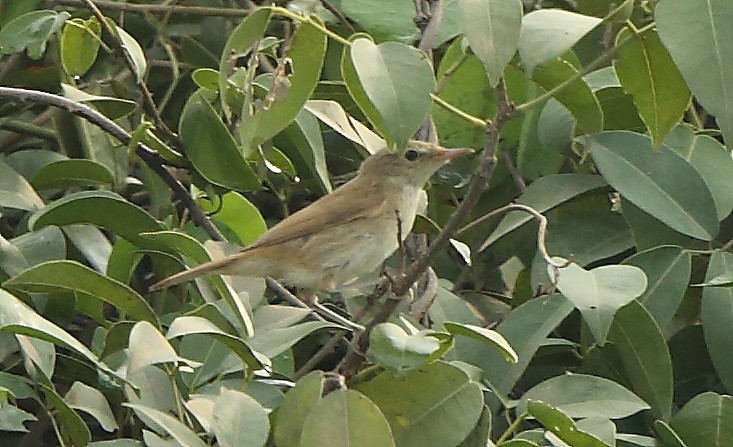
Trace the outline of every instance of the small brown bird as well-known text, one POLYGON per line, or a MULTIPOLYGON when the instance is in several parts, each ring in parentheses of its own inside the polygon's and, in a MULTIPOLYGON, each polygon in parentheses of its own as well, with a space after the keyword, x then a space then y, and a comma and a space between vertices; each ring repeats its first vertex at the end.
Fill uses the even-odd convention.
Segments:
POLYGON ((151 286, 152 291, 211 274, 218 274, 275 278, 289 285, 312 292, 319 290, 331 291, 363 274, 373 271, 398 248, 398 233, 404 239, 412 228, 416 216, 421 189, 438 168, 456 157, 474 152, 470 149, 445 149, 429 143, 411 141, 403 154, 384 149, 366 159, 362 164, 355 178, 301 210, 289 216, 264 233, 259 239, 239 252, 198 266, 171 276, 151 286))

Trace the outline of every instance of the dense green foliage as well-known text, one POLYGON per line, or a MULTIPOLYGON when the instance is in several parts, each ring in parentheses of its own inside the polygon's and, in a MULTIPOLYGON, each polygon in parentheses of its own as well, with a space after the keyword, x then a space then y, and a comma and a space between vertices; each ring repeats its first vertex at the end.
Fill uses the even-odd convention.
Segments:
POLYGON ((733 314, 733 160, 725 142, 733 141, 733 6, 729 0, 349 0, 276 2, 281 6, 259 6, 247 0, 136 1, 4 0, 0 8, 0 445, 361 447, 626 446, 708 447, 733 445, 733 314), (246 246, 280 219, 348 180, 363 158, 386 145, 398 151, 416 135, 433 135, 443 147, 473 147, 478 154, 440 169, 427 190, 428 206, 413 228, 442 250, 425 256, 424 238, 415 236, 386 264, 396 291, 414 259, 430 260, 410 292, 400 297, 370 285, 321 296, 329 308, 374 330, 362 335, 287 302, 261 279, 215 277, 150 293, 151 283, 232 249, 215 238, 246 246), (499 210, 514 201, 525 209, 499 210))

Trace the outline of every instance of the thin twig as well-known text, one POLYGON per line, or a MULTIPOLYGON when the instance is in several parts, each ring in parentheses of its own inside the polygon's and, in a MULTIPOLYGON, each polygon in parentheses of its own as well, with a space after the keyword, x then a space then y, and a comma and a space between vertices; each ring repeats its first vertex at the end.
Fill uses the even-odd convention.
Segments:
MULTIPOLYGON (((95 3, 100 9, 109 10, 142 13, 168 13, 186 15, 224 17, 245 17, 251 14, 251 10, 247 9, 214 7, 188 6, 160 4, 138 4, 113 1, 97 0, 95 3)), ((49 3, 60 6, 67 6, 78 7, 87 5, 85 0, 49 0, 49 3)))
POLYGON ((336 16, 339 20, 342 26, 349 30, 349 32, 353 34, 355 30, 344 14, 333 5, 330 1, 326 0, 320 0, 321 5, 327 10, 336 16))
MULTIPOLYGON (((6 97, 18 100, 49 105, 63 109, 86 120, 102 129, 125 145, 129 145, 132 139, 130 134, 116 123, 95 110, 85 105, 54 94, 39 91, 5 87, 0 87, 0 97, 6 97)), ((220 241, 224 240, 223 235, 212 223, 185 188, 164 166, 166 160, 142 143, 138 143, 135 149, 137 155, 166 183, 191 214, 192 221, 206 231, 212 239, 220 241)))
POLYGON ((521 174, 516 166, 513 161, 510 154, 508 152, 504 152, 502 157, 509 172, 517 188, 520 193, 524 192, 526 188, 526 184, 521 174))
MULTIPOLYGON (((157 127, 169 138, 175 142, 177 146, 183 147, 182 141, 167 125, 160 114, 150 91, 144 81, 141 79, 137 81, 138 88, 142 95, 144 109, 153 119, 157 127)), ((118 32, 111 26, 93 0, 83 0, 103 27, 111 37, 117 50, 120 54, 126 66, 131 73, 137 77, 135 64, 131 56, 124 46, 120 39, 118 32)))

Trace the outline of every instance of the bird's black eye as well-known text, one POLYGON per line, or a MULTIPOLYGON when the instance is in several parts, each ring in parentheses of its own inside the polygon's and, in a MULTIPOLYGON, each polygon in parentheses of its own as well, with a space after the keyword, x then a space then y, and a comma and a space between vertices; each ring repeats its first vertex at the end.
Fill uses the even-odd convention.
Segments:
POLYGON ((406 159, 409 161, 413 161, 418 158, 419 154, 417 151, 410 149, 411 150, 407 150, 404 154, 405 159, 406 159))

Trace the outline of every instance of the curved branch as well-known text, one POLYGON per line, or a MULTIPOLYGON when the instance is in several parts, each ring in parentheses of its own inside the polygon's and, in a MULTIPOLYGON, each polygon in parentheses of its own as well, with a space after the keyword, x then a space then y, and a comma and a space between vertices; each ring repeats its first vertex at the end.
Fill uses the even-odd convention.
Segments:
MULTIPOLYGON (((97 126, 120 141, 122 144, 129 145, 133 137, 122 127, 99 112, 85 105, 55 94, 38 91, 7 87, 0 87, 0 97, 12 98, 17 100, 43 104, 58 107, 82 118, 97 126)), ((174 193, 189 211, 193 222, 205 230, 210 237, 215 240, 224 240, 223 235, 213 224, 181 183, 164 167, 165 159, 142 143, 137 143, 135 151, 138 156, 172 189, 174 193)))

